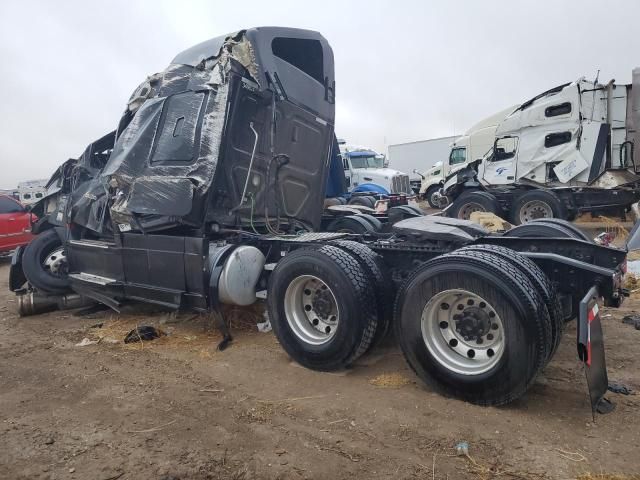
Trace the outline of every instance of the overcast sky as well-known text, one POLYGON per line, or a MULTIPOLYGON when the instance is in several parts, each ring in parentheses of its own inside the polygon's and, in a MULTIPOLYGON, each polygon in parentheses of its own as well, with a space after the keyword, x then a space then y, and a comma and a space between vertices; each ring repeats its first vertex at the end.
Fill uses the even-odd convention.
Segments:
POLYGON ((351 142, 384 151, 389 144, 459 134, 479 120, 507 106, 521 102, 553 86, 585 76, 592 80, 599 68, 601 82, 614 78, 620 83, 630 83, 632 68, 640 65, 639 2, 591 1, 371 1, 285 1, 245 0, 241 2, 217 1, 20 1, 0 0, 0 119, 0 188, 11 188, 24 179, 47 178, 62 161, 79 155, 88 143, 114 128, 132 91, 147 75, 164 69, 176 53, 207 38, 253 26, 276 25, 319 30, 331 43, 336 58, 337 134, 351 142))

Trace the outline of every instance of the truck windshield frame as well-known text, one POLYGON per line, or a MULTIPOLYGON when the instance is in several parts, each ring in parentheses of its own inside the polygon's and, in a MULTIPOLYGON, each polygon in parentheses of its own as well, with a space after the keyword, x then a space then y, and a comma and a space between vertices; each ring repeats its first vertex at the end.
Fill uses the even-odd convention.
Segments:
POLYGON ((351 164, 354 169, 380 168, 384 168, 384 158, 379 158, 375 155, 359 155, 357 156, 351 156, 350 158, 351 164))

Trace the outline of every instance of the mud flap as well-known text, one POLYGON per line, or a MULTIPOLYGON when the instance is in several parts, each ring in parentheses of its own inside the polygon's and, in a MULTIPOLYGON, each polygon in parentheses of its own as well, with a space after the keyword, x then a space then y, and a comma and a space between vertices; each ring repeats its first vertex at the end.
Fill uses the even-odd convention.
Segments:
POLYGON ((11 259, 11 263, 9 277, 9 287, 11 291, 18 292, 22 290, 27 281, 22 268, 22 257, 24 250, 24 246, 19 246, 14 252, 11 259))
POLYGON ((606 367, 603 334, 598 302, 600 296, 597 286, 593 286, 585 296, 580 303, 577 342, 578 355, 584 366, 594 420, 596 411, 600 413, 608 413, 613 410, 614 405, 604 397, 608 387, 608 379, 606 367))

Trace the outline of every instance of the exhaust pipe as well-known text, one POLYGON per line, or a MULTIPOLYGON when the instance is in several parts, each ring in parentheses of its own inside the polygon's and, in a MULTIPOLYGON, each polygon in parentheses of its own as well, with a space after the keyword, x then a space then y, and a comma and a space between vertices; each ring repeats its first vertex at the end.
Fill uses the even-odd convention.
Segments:
POLYGON ((18 296, 19 316, 27 316, 59 310, 66 310, 94 305, 96 303, 95 300, 75 294, 71 294, 52 296, 44 295, 33 292, 28 292, 18 296))

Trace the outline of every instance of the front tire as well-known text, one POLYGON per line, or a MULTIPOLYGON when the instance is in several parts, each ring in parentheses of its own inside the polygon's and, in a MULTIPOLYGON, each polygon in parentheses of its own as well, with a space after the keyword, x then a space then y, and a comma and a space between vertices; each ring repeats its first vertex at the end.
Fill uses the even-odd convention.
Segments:
POLYGON ((448 216, 459 219, 470 220, 471 214, 475 212, 487 212, 500 215, 500 207, 499 203, 495 197, 487 192, 478 190, 464 192, 457 198, 454 201, 451 206, 447 211, 448 216))
POLYGON ((34 287, 44 293, 51 294, 61 294, 70 290, 70 282, 68 276, 68 267, 62 242, 55 229, 49 229, 36 236, 26 247, 22 259, 23 271, 29 283, 34 287))
POLYGON ((267 302, 272 328, 279 342, 292 359, 310 369, 324 371, 343 369, 351 364, 368 349, 374 338, 377 326, 376 302, 370 279, 356 259, 338 247, 326 245, 318 249, 300 249, 287 254, 277 265, 269 279, 267 302))
POLYGON ((425 193, 424 196, 430 206, 431 207, 435 209, 440 209, 441 208, 439 204, 435 202, 434 198, 433 200, 433 195, 439 191, 442 187, 442 186, 438 184, 439 185, 433 185, 429 187, 428 188, 425 193))
POLYGON ((431 260, 417 268, 401 288, 396 301, 395 314, 396 334, 406 360, 423 381, 446 394, 480 405, 499 405, 508 403, 523 395, 547 359, 551 346, 547 334, 550 320, 542 299, 530 280, 511 264, 496 255, 473 252, 455 252, 431 260))

